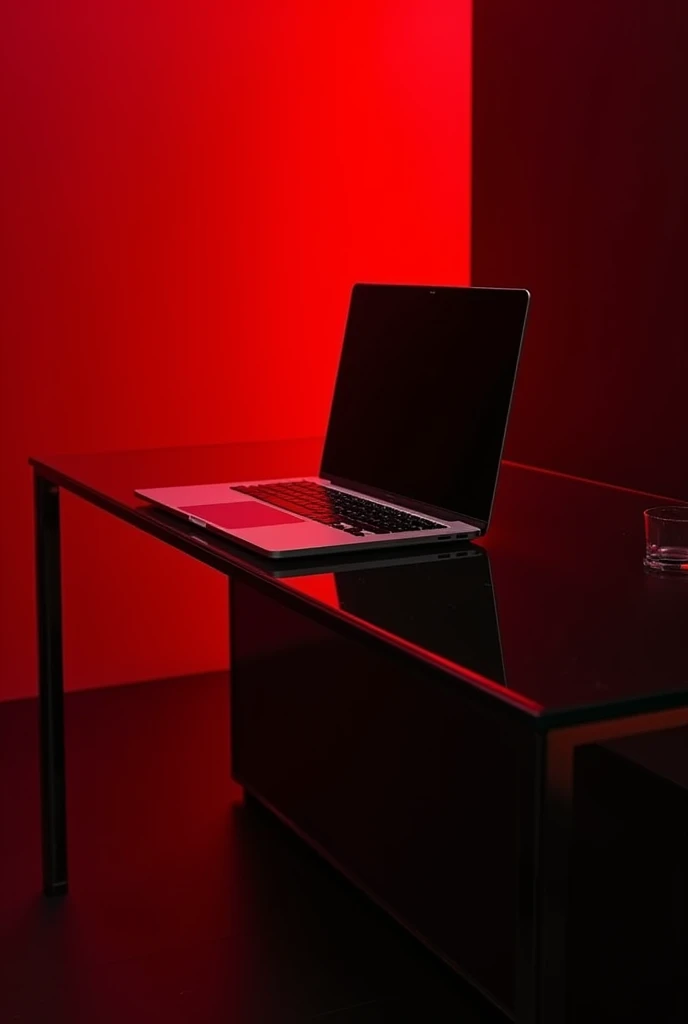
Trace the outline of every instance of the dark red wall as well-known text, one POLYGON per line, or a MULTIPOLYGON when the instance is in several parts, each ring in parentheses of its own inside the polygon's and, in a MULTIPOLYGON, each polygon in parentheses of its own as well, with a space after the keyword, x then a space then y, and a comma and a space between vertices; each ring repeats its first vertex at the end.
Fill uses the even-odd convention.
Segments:
POLYGON ((531 315, 506 455, 518 460, 688 499, 688 411, 685 398, 688 373, 688 5, 681 0, 655 0, 651 3, 587 0, 563 5, 542 0, 489 0, 474 9, 473 204, 472 283, 524 285, 532 290, 531 315))
MULTIPOLYGON (((0 539, 0 699, 33 693, 35 678, 30 453, 135 448, 320 434, 325 425, 350 287, 356 279, 465 284, 469 273, 471 0, 351 0, 347 3, 267 0, 18 0, 4 5, 0 46, 0 483, 3 505, 0 539)), ((227 661, 225 580, 69 497, 63 504, 66 685, 80 687, 223 667, 227 661)))

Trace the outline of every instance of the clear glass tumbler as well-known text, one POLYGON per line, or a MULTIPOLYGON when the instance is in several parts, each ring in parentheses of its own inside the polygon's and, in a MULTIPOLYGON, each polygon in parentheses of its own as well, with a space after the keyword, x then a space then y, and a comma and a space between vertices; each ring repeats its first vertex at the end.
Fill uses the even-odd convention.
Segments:
POLYGON ((644 513, 646 543, 644 565, 648 571, 659 573, 685 574, 688 579, 688 504, 648 508, 644 513))

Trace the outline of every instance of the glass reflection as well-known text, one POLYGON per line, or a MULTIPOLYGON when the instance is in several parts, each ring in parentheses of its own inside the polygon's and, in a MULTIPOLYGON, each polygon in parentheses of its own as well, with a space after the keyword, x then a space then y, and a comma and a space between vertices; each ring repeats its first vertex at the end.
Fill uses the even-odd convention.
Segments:
POLYGON ((300 577, 291 583, 293 588, 406 641, 501 685, 506 685, 496 601, 488 554, 483 548, 471 546, 449 553, 397 557, 395 564, 372 561, 365 567, 347 567, 339 565, 335 571, 300 577))

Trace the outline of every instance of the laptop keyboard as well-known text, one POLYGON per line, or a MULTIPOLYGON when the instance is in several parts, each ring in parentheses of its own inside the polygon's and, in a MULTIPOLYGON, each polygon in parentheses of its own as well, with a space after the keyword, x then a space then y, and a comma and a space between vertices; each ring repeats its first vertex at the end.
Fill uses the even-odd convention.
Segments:
POLYGON ((275 506, 355 536, 362 536, 366 534, 386 534, 448 528, 442 524, 309 481, 290 481, 281 483, 236 486, 231 489, 275 506))

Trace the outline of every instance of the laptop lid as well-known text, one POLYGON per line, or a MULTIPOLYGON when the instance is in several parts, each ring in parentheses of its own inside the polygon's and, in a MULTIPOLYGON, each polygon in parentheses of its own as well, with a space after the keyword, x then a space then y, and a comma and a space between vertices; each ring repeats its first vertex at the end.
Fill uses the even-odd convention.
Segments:
POLYGON ((384 497, 443 518, 465 520, 486 529, 490 518, 529 301, 529 292, 520 289, 357 284, 353 287, 321 467, 321 476, 376 497, 384 497))

